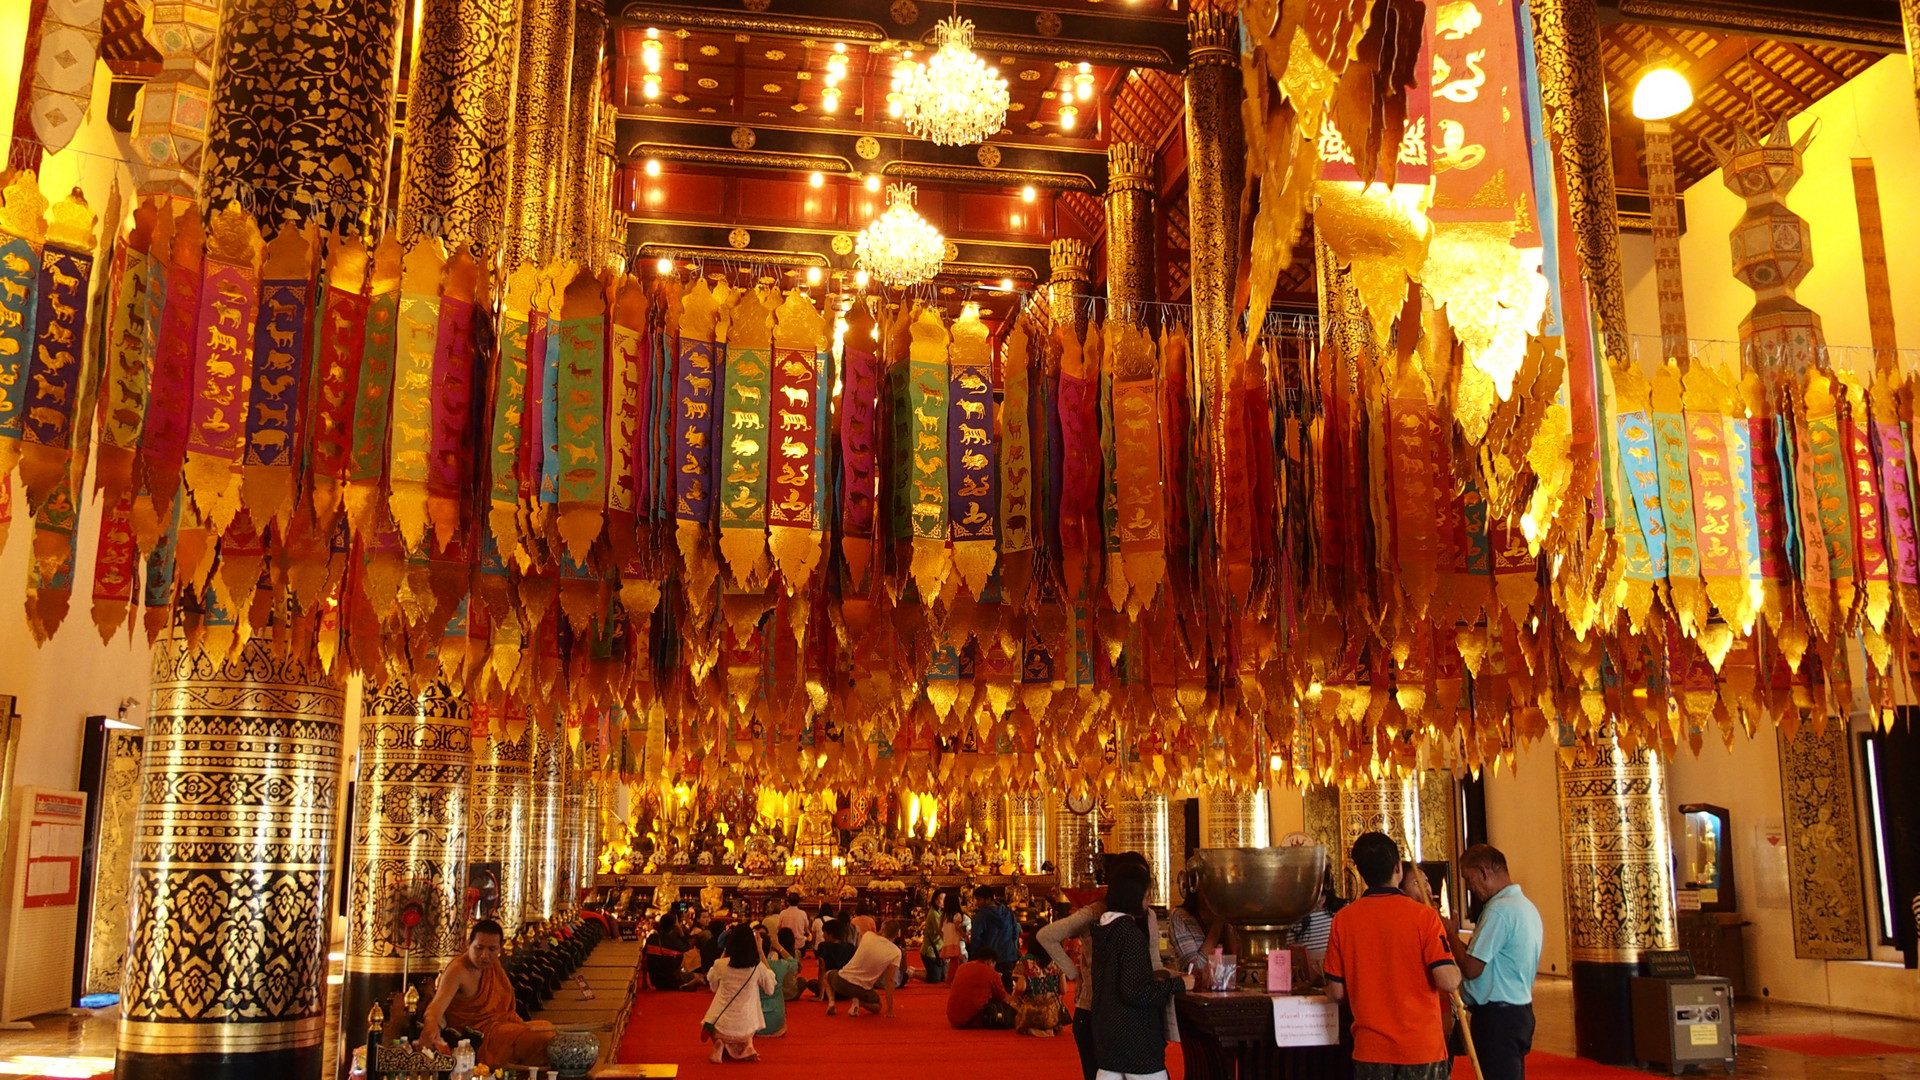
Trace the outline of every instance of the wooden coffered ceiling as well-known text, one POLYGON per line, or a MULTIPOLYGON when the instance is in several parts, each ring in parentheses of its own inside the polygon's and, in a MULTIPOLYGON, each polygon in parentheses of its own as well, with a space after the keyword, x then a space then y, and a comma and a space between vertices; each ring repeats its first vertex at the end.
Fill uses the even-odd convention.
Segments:
MULTIPOLYGON (((1156 242, 1162 298, 1184 298, 1188 282, 1182 78, 1187 37, 1181 0, 1050 0, 964 4, 958 14, 976 23, 976 52, 1007 76, 1012 103, 1006 127, 979 147, 938 147, 912 137, 886 111, 894 66, 911 51, 924 57, 937 20, 950 16, 953 5, 923 0, 635 0, 619 12, 612 31, 611 91, 620 115, 617 150, 629 164, 624 196, 638 243, 719 248, 743 229, 758 252, 802 254, 832 269, 852 266, 844 244, 886 201, 869 189, 869 181, 917 183, 923 212, 960 248, 963 266, 950 283, 961 290, 1047 278, 1047 243, 1066 236, 1103 244, 1107 146, 1116 141, 1142 142, 1158 152, 1160 215, 1156 242), (1071 128, 1061 123, 1061 107, 1071 102, 1079 111, 1071 128), (844 58, 844 74, 828 92, 834 57, 844 58), (649 40, 657 42, 657 67, 645 64, 649 40)), ((1741 127, 1756 133, 1832 93, 1900 43, 1896 0, 1601 0, 1603 62, 1614 128, 1616 180, 1629 221, 1646 199, 1641 126, 1629 113, 1633 83, 1649 65, 1672 65, 1693 83, 1697 104, 1674 122, 1677 170, 1683 187, 1715 170, 1714 149, 1741 127)), ((1293 304, 1312 300, 1311 249, 1303 245, 1283 290, 1293 304)))

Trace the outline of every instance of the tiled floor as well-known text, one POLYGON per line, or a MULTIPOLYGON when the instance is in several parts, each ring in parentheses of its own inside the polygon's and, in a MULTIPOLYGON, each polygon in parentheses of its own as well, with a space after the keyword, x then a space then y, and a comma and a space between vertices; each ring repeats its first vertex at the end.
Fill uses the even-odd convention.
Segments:
MULTIPOLYGON (((1779 1034, 1830 1034, 1916 1048, 1912 1053, 1862 1057, 1822 1058, 1753 1046, 1742 1047, 1736 1077, 1772 1080, 1863 1080, 1876 1077, 1897 1080, 1920 1080, 1920 1022, 1755 1001, 1741 1001, 1736 1009, 1736 1027, 1742 1035, 1779 1034)), ((25 1072, 54 1076, 92 1076, 111 1067, 118 1016, 117 1008, 86 1015, 37 1017, 32 1031, 0 1031, 0 1078, 25 1072)), ((625 991, 619 968, 631 962, 618 943, 607 943, 583 970, 597 993, 592 1005, 572 1001, 579 995, 570 985, 551 1005, 549 1018, 561 1022, 598 1020, 602 1017, 569 1013, 596 1013, 617 1005, 625 991)), ((1536 1009, 1539 1020, 1535 1049, 1568 1057, 1574 1054, 1571 986, 1565 979, 1545 979, 1536 987, 1536 1009)))

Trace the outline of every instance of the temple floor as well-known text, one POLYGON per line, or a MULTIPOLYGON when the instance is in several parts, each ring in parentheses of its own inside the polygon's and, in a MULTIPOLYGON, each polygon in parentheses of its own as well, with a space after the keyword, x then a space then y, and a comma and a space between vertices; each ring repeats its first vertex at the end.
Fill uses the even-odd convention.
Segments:
MULTIPOLYGON (((945 1023, 944 990, 915 981, 896 995, 897 1018, 829 1016, 811 998, 789 1005, 787 1036, 755 1041, 761 1056, 758 1071, 785 1080, 882 1075, 908 1067, 919 1080, 978 1080, 982 1077, 1078 1077, 1078 1058, 1070 1035, 1040 1040, 1007 1032, 953 1030, 945 1023)), ((1920 1078, 1920 1022, 1799 1006, 1743 1001, 1735 1019, 1741 1037, 1808 1037, 1800 1051, 1743 1043, 1735 1076, 1775 1080, 1810 1080, 1833 1077, 1920 1078)), ((678 1064, 680 1078, 739 1074, 740 1064, 711 1065, 696 1032, 710 997, 703 993, 640 993, 617 1057, 620 1062, 678 1064)), ((1566 979, 1542 978, 1535 991, 1539 1025, 1528 1072, 1532 1080, 1602 1080, 1659 1074, 1599 1065, 1575 1058, 1571 985, 1566 979)), ((1184 1076, 1178 1049, 1170 1046, 1168 1066, 1171 1080, 1184 1076)), ((1463 1058, 1455 1062, 1455 1080, 1472 1080, 1471 1065, 1463 1058)))
MULTIPOLYGON (((1038 1040, 1009 1032, 953 1031, 945 1023, 943 990, 916 981, 897 995, 898 1018, 827 1016, 812 999, 789 1005, 789 1035, 760 1042, 760 1074, 785 1080, 874 1075, 910 1068, 919 1080, 977 1080, 981 1077, 1077 1077, 1079 1065, 1070 1035, 1038 1040)), ((1800 1006, 1742 1000, 1736 1020, 1743 1041, 1736 1077, 1776 1080, 1883 1077, 1920 1080, 1920 1022, 1800 1006), (1786 1039, 1793 1049, 1757 1044, 1755 1039, 1786 1039)), ((112 1007, 83 1016, 37 1017, 31 1031, 0 1031, 0 1076, 92 1077, 110 1074, 118 1011, 112 1007)), ((642 990, 617 1055, 618 1061, 677 1064, 681 1078, 740 1073, 740 1065, 711 1066, 696 1031, 709 999, 705 993, 659 993, 642 990)), ((1571 985, 1564 979, 1543 978, 1535 989, 1539 1026, 1528 1075, 1536 1080, 1609 1080, 1643 1074, 1574 1059, 1571 985)), ((589 1006, 569 984, 541 1015, 562 1024, 597 1020, 601 1012, 619 1007, 625 979, 611 968, 631 964, 617 942, 607 942, 582 969, 597 996, 589 1006)), ((1177 1049, 1168 1059, 1172 1078, 1183 1076, 1177 1049)), ((1472 1077, 1465 1059, 1456 1062, 1455 1077, 1472 1077)))

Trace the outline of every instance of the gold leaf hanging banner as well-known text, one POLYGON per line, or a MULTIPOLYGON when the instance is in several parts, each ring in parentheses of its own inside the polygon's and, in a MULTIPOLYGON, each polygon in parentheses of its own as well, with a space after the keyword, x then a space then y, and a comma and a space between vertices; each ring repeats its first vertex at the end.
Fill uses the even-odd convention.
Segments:
POLYGON ((1846 442, 1849 485, 1853 510, 1854 539, 1859 580, 1864 593, 1864 612, 1871 629, 1877 633, 1883 631, 1891 602, 1891 578, 1881 506, 1881 482, 1868 441, 1869 419, 1865 395, 1850 375, 1841 375, 1847 398, 1848 409, 1843 431, 1846 442))
POLYGON ((719 444, 718 519, 721 551, 737 589, 752 590, 765 582, 767 571, 766 503, 767 499, 772 327, 775 292, 765 285, 744 293, 735 303, 729 328, 722 415, 716 434, 719 444))
MULTIPOLYGON (((42 253, 47 227, 44 215, 47 205, 33 173, 20 169, 0 196, 0 319, 0 476, 10 476, 19 460, 19 444, 25 423, 28 391, 31 385, 25 374, 34 356, 42 253)), ((78 350, 78 342, 68 341, 63 347, 78 350)))
POLYGON ((408 553, 421 551, 427 532, 427 485, 432 441, 435 350, 440 320, 440 292, 446 264, 444 248, 438 238, 429 237, 419 240, 404 256, 392 378, 392 415, 387 448, 388 501, 408 553))
POLYGON ((215 537, 223 534, 239 508, 240 461, 244 447, 248 402, 247 389, 253 377, 253 347, 259 303, 259 271, 264 245, 253 216, 232 203, 210 222, 199 299, 199 334, 195 352, 191 421, 184 477, 202 519, 215 537))
POLYGON ((590 547, 603 531, 607 493, 605 404, 606 332, 606 300, 603 285, 590 273, 583 271, 568 286, 561 305, 559 322, 552 328, 559 341, 557 388, 559 392, 558 444, 562 459, 558 481, 559 531, 573 560, 585 564, 590 547))
POLYGON ((396 233, 389 233, 375 249, 362 357, 352 417, 352 430, 345 497, 350 522, 356 534, 375 528, 374 509, 384 486, 397 357, 402 278, 402 251, 396 233))
POLYGON ((1705 623, 1707 615, 1705 593, 1700 580, 1699 556, 1686 429, 1683 414, 1683 392, 1679 370, 1671 360, 1652 379, 1651 401, 1655 464, 1660 485, 1662 517, 1664 521, 1672 608, 1684 635, 1693 636, 1705 623))
POLYGON ((714 436, 717 416, 725 410, 715 386, 721 377, 724 346, 716 343, 715 331, 723 306, 731 302, 731 292, 722 281, 712 290, 703 279, 687 292, 678 306, 678 355, 673 416, 675 453, 671 461, 676 488, 675 510, 677 542, 688 577, 688 598, 698 623, 712 610, 712 587, 718 571, 711 544, 710 530, 717 487, 714 480, 714 436))
POLYGON ((995 424, 988 332, 974 305, 969 304, 953 324, 951 337, 948 430, 950 444, 947 459, 953 566, 975 599, 984 598, 997 561, 996 539, 998 511, 995 424))
POLYGON ((293 464, 297 460, 306 409, 302 377, 310 351, 311 235, 285 224, 265 249, 261 305, 253 351, 255 359, 247 419, 247 441, 242 466, 242 500, 255 522, 274 522, 284 532, 293 510, 293 464))
POLYGON ((969 448, 947 429, 948 359, 949 335, 934 308, 922 307, 913 315, 909 330, 907 403, 911 412, 911 441, 907 456, 910 467, 904 480, 908 493, 911 552, 910 574, 923 603, 930 605, 941 595, 952 567, 948 550, 947 455, 969 448))
POLYGON ((150 308, 164 291, 163 268, 149 254, 160 209, 155 200, 136 203, 132 227, 117 256, 99 400, 99 438, 96 450, 96 487, 110 506, 131 489, 134 465, 147 407, 150 376, 157 335, 157 306, 150 308))
POLYGON ((22 455, 20 470, 28 507, 35 510, 57 485, 68 479, 76 417, 79 411, 82 387, 93 385, 83 377, 91 351, 87 333, 95 217, 76 188, 74 194, 54 206, 48 216, 48 229, 40 263, 33 353, 27 365, 25 419, 21 433, 22 455))
POLYGON ((529 325, 531 297, 538 275, 534 267, 522 265, 508 277, 498 339, 488 453, 490 460, 488 529, 502 559, 514 559, 520 548, 519 514, 522 477, 521 462, 529 372, 529 325))
MULTIPOLYGON (((1852 517, 1853 499, 1851 495, 1845 447, 1842 443, 1833 380, 1818 370, 1809 367, 1803 401, 1806 452, 1813 486, 1799 488, 1802 505, 1812 507, 1819 529, 1806 535, 1805 544, 1824 543, 1832 598, 1831 621, 1822 632, 1842 633, 1851 629, 1856 597, 1856 571, 1852 517)), ((1813 581, 1805 582, 1808 593, 1813 592, 1813 581)), ((1808 597, 1810 616, 1815 601, 1808 597)))
POLYGON ((1109 321, 1108 344, 1113 360, 1113 414, 1118 506, 1117 524, 1124 575, 1130 587, 1125 609, 1134 619, 1151 605, 1166 572, 1163 484, 1161 394, 1154 343, 1142 328, 1109 321))
POLYGON ((775 471, 768 485, 767 517, 771 550, 789 593, 805 592, 821 554, 821 522, 815 498, 820 465, 818 407, 821 393, 817 349, 824 331, 823 319, 802 288, 794 288, 775 312, 774 350, 769 398, 767 444, 778 446, 778 456, 769 454, 769 467, 775 471))
POLYGON ((353 442, 353 425, 368 324, 369 299, 364 290, 368 280, 369 260, 367 249, 358 237, 333 237, 330 241, 323 310, 318 321, 319 342, 310 383, 314 388, 310 443, 309 480, 316 531, 329 535, 339 508, 353 442))

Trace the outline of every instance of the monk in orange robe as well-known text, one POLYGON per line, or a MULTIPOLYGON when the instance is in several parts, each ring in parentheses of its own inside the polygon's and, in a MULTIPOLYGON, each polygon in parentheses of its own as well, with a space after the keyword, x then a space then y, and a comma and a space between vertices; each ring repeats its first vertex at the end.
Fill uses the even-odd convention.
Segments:
POLYGON ((423 1042, 443 1054, 452 1052, 441 1034, 444 1027, 479 1030, 485 1038, 476 1051, 477 1060, 494 1069, 503 1066, 539 1066, 547 1064, 547 1047, 557 1030, 546 1021, 523 1021, 518 1017, 514 987, 499 958, 503 943, 503 930, 494 920, 480 919, 472 925, 467 949, 450 961, 437 982, 436 992, 423 1017, 423 1042))

